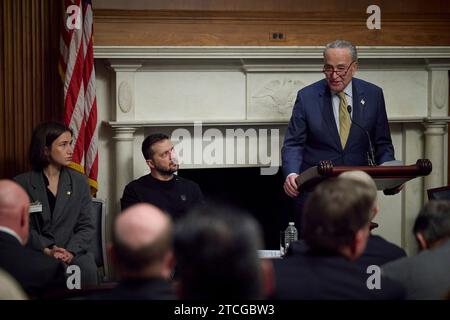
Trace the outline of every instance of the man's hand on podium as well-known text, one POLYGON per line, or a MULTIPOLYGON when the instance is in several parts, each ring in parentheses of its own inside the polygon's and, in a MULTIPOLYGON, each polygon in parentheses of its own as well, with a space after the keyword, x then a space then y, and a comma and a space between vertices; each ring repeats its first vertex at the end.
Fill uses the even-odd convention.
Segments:
POLYGON ((283 188, 284 186, 284 190, 289 197, 297 197, 299 194, 297 182, 296 180, 299 175, 295 173, 292 173, 287 176, 283 188))

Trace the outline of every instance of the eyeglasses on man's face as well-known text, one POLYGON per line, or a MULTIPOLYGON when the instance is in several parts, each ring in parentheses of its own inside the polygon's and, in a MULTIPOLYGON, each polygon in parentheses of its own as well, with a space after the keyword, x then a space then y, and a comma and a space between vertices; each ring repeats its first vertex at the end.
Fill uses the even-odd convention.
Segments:
POLYGON ((350 65, 347 67, 344 65, 340 65, 336 67, 336 70, 333 66, 329 65, 325 65, 323 68, 323 72, 327 77, 331 77, 333 74, 334 73, 339 76, 341 77, 345 77, 348 72, 350 68, 356 61, 352 61, 350 65))

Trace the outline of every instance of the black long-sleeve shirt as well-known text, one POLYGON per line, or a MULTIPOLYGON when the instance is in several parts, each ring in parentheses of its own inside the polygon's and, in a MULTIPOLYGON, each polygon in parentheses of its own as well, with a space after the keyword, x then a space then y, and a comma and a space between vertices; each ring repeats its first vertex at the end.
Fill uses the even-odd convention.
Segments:
POLYGON ((167 181, 158 180, 149 174, 130 182, 125 188, 121 200, 121 208, 123 210, 137 203, 149 203, 154 205, 170 214, 172 218, 177 219, 189 210, 197 205, 202 204, 204 200, 203 195, 198 185, 194 182, 176 175, 171 180, 167 181))

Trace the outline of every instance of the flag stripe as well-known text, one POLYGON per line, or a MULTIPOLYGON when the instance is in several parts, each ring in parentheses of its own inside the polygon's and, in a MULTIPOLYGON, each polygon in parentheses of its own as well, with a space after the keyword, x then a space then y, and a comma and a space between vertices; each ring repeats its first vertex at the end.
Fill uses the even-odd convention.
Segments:
POLYGON ((59 69, 64 82, 65 123, 73 130, 74 150, 73 158, 71 167, 86 174, 92 190, 96 192, 98 188, 97 178, 98 172, 98 140, 97 109, 95 83, 95 75, 93 51, 93 12, 90 0, 65 0, 65 14, 61 29, 60 46, 59 69), (78 5, 81 22, 81 29, 77 29, 73 24, 76 18, 73 14, 73 8, 67 9, 71 5, 78 5))

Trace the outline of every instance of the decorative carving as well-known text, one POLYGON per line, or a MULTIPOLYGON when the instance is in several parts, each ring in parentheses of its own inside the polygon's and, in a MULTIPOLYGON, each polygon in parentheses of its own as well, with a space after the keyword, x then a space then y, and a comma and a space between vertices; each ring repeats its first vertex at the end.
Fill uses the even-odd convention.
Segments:
POLYGON ((274 110, 277 113, 285 115, 290 115, 292 108, 297 92, 300 88, 304 86, 304 83, 299 80, 286 79, 282 80, 272 80, 265 84, 252 98, 257 99, 261 107, 274 110))
POLYGON ((430 160, 428 159, 418 159, 416 163, 416 167, 417 166, 419 170, 421 175, 429 175, 432 171, 432 164, 430 160))
POLYGON ((131 110, 132 102, 132 92, 129 83, 125 81, 122 81, 119 86, 118 91, 118 103, 120 108, 123 113, 127 113, 131 110))
POLYGON ((435 81, 434 82, 434 89, 433 96, 434 104, 438 109, 442 109, 445 105, 446 88, 445 87, 446 82, 437 80, 435 81))
POLYGON ((326 176, 324 177, 331 176, 333 172, 334 166, 331 160, 323 160, 319 162, 318 169, 318 173, 322 176, 326 176))

